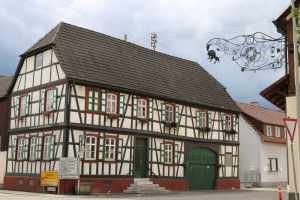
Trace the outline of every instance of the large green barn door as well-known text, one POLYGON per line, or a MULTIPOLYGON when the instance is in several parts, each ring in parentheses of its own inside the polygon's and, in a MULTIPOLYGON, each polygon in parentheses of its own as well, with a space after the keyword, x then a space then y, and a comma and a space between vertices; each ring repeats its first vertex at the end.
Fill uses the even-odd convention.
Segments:
POLYGON ((214 189, 215 185, 216 171, 216 154, 210 150, 208 149, 202 148, 198 148, 188 152, 185 156, 185 162, 188 163, 185 168, 185 177, 188 181, 190 191, 191 190, 209 190, 214 189))
POLYGON ((134 157, 134 178, 146 178, 147 176, 147 169, 148 169, 147 165, 148 161, 147 148, 147 139, 143 138, 136 138, 135 142, 134 157))

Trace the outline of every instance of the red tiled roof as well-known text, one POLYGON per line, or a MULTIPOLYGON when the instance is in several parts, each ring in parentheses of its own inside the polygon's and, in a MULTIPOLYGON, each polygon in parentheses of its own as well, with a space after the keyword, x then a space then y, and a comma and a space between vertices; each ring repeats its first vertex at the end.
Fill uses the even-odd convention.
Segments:
POLYGON ((250 116, 255 119, 262 122, 263 123, 275 125, 280 126, 284 126, 284 124, 282 118, 286 116, 284 114, 283 112, 254 105, 236 102, 237 106, 241 109, 244 114, 241 114, 241 116, 245 121, 246 123, 250 125, 259 137, 264 141, 269 142, 282 143, 286 143, 287 138, 281 138, 270 136, 268 136, 263 133, 249 120, 247 116, 250 116))
POLYGON ((237 102, 237 106, 246 114, 262 122, 267 124, 271 124, 275 125, 284 126, 284 122, 283 122, 282 118, 286 117, 285 116, 284 112, 267 108, 262 107, 254 105, 242 103, 237 102))
POLYGON ((260 138, 264 141, 269 142, 282 143, 286 143, 286 140, 288 139, 284 138, 280 138, 267 136, 265 135, 256 128, 242 113, 241 116, 245 121, 246 122, 251 126, 260 138))

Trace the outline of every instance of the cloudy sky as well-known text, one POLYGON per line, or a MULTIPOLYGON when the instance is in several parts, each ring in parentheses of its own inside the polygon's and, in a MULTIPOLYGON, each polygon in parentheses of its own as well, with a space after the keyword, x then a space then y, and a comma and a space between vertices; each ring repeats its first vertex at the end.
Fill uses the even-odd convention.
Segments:
POLYGON ((225 56, 221 58, 220 63, 214 64, 207 59, 206 43, 213 38, 220 38, 229 39, 239 35, 252 34, 256 32, 262 32, 276 38, 281 36, 277 31, 272 21, 278 17, 289 4, 290 0, 187 0, 70 0, 0 0, 0 22, 1 26, 0 49, 0 75, 13 75, 19 61, 19 56, 34 43, 61 21, 90 29, 122 39, 124 34, 128 34, 128 41, 150 49, 150 38, 152 32, 156 32, 158 36, 157 51, 197 62, 225 86, 234 100, 247 103, 251 101, 257 101, 263 106, 275 108, 260 96, 258 93, 285 74, 284 68, 276 70, 266 70, 254 72, 241 72, 240 67, 225 56))

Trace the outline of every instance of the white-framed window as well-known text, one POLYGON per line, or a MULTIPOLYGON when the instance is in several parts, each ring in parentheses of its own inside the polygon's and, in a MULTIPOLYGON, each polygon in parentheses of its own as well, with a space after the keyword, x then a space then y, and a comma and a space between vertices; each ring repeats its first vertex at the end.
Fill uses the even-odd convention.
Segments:
POLYGON ((85 151, 84 155, 86 156, 84 156, 85 160, 96 160, 96 149, 97 141, 97 137, 93 136, 86 136, 85 139, 85 146, 84 153, 85 151))
POLYGON ((138 99, 138 117, 142 118, 146 118, 147 116, 147 101, 144 99, 138 99))
POLYGON ((45 160, 49 160, 53 159, 54 147, 54 136, 45 136, 44 138, 43 153, 43 159, 45 160))
POLYGON ((23 138, 19 138, 17 144, 17 160, 23 160, 23 148, 25 143, 25 139, 23 138))
POLYGON ((116 139, 114 138, 105 138, 105 160, 108 161, 115 161, 116 155, 116 139))
POLYGON ((36 160, 36 155, 37 141, 37 137, 32 137, 30 140, 30 150, 29 159, 32 160, 36 160))
POLYGON ((271 126, 267 126, 266 128, 267 132, 267 136, 272 136, 272 127, 271 126))
POLYGON ((173 144, 165 144, 165 154, 164 152, 165 158, 165 164, 173 164, 173 144))
POLYGON ((37 69, 42 67, 43 65, 43 53, 39 53, 41 54, 37 54, 35 57, 35 68, 37 69))
POLYGON ((276 133, 276 137, 280 137, 280 127, 276 127, 275 131, 276 133))
POLYGON ((199 114, 199 126, 200 128, 205 127, 207 127, 207 112, 203 111, 200 111, 199 114))
POLYGON ((107 94, 107 113, 117 113, 117 96, 116 94, 108 93, 107 94))
POLYGON ((24 96, 20 98, 20 105, 19 116, 25 116, 26 114, 27 100, 27 96, 24 96))
POLYGON ((269 172, 277 172, 278 170, 278 159, 276 158, 268 158, 268 164, 269 172))
POLYGON ((170 104, 166 104, 165 107, 165 112, 166 122, 170 123, 174 122, 174 106, 170 104))
POLYGON ((51 89, 47 91, 46 94, 46 111, 50 111, 54 110, 54 91, 55 90, 51 89))
POLYGON ((225 115, 225 130, 231 130, 232 128, 232 116, 230 115, 225 115))

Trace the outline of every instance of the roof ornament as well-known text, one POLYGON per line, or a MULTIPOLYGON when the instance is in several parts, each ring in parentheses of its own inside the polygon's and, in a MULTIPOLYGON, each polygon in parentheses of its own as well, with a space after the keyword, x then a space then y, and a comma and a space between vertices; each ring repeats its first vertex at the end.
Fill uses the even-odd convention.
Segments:
POLYGON ((237 36, 229 40, 220 38, 214 38, 209 41, 206 45, 208 57, 209 61, 214 61, 214 65, 216 62, 220 63, 220 58, 226 55, 232 59, 235 63, 241 67, 241 72, 247 71, 251 71, 271 69, 275 70, 281 67, 285 64, 286 59, 285 52, 285 40, 284 36, 277 39, 260 32, 257 32, 251 35, 243 35, 237 36))

